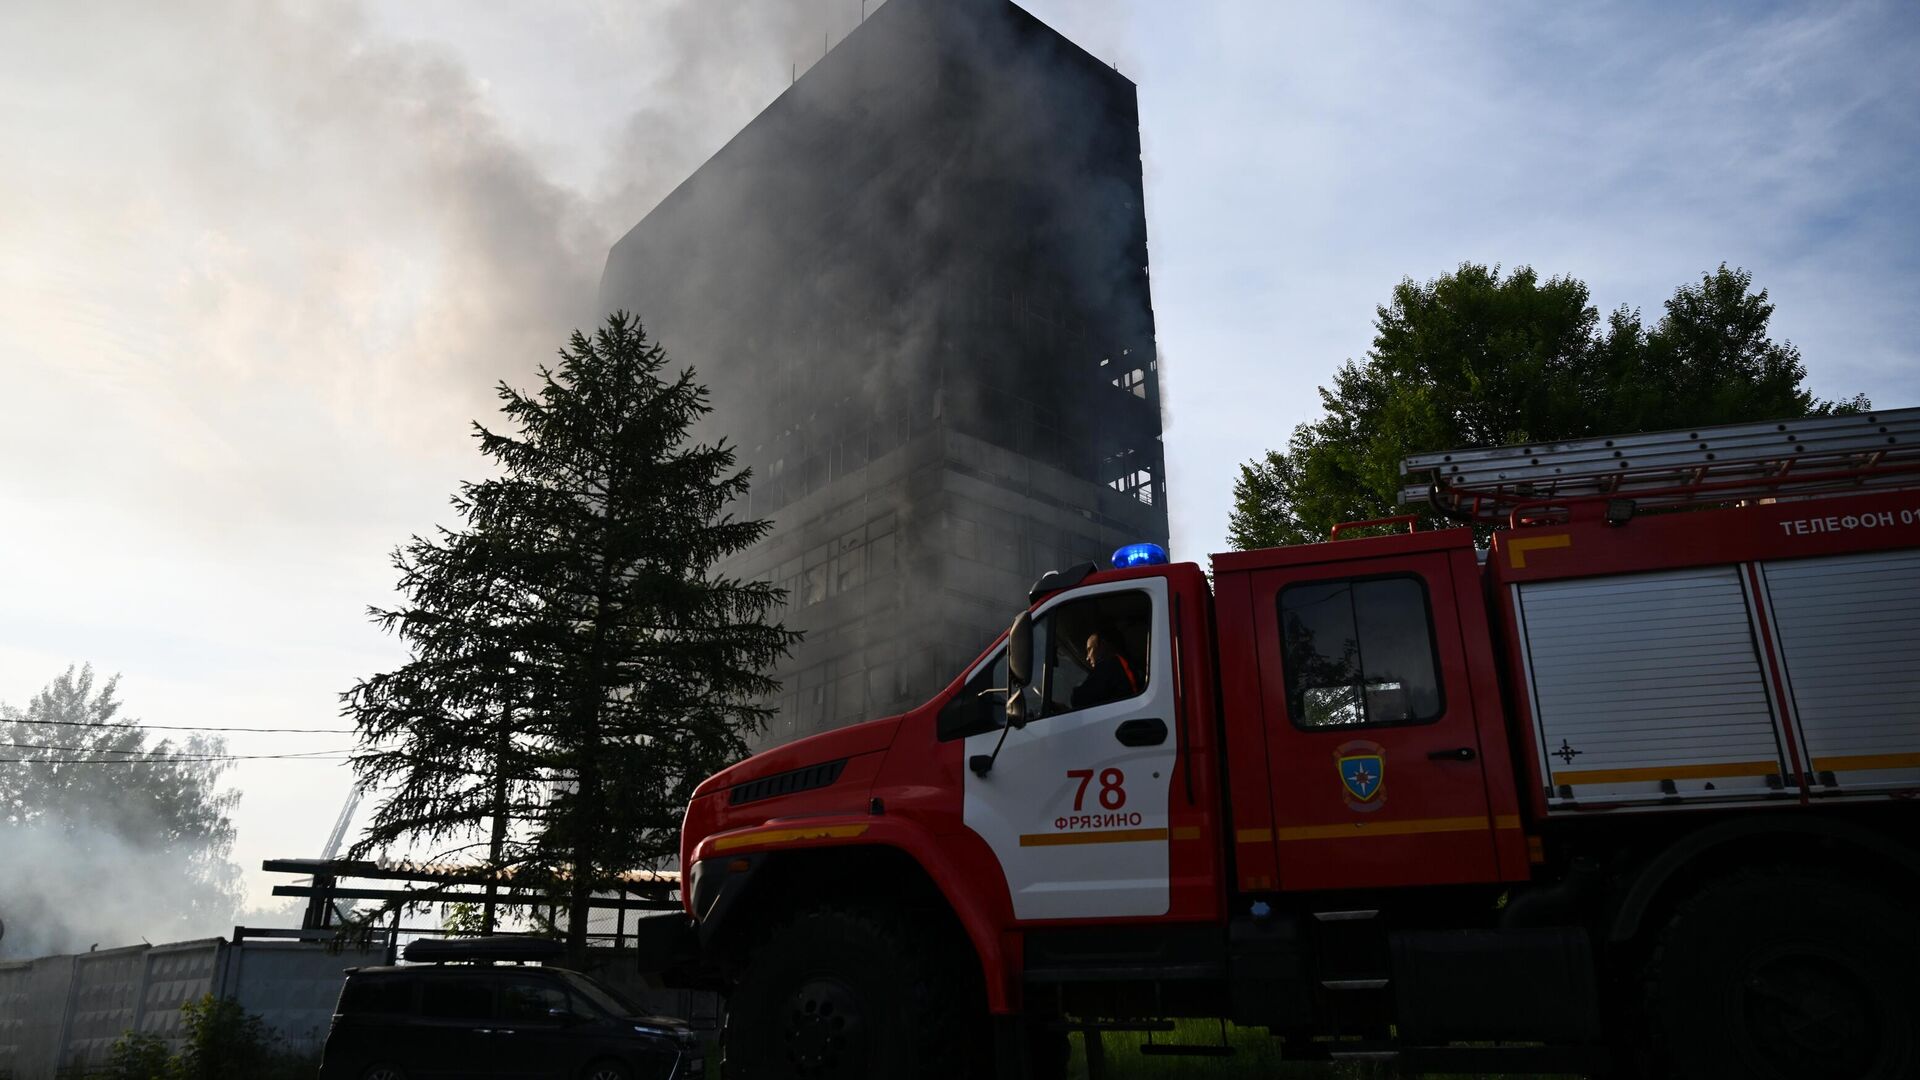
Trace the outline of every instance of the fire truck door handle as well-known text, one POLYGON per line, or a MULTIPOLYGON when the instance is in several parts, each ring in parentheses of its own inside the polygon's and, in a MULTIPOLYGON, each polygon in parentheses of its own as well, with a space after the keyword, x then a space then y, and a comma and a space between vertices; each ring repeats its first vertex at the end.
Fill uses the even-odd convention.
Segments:
POLYGON ((1114 734, 1121 744, 1132 747, 1159 745, 1167 739, 1168 729, 1164 721, 1156 719, 1133 719, 1121 723, 1114 734))
POLYGON ((1475 760, 1477 753, 1472 747, 1458 747, 1458 748, 1430 751, 1427 756, 1431 760, 1446 760, 1468 762, 1475 760))

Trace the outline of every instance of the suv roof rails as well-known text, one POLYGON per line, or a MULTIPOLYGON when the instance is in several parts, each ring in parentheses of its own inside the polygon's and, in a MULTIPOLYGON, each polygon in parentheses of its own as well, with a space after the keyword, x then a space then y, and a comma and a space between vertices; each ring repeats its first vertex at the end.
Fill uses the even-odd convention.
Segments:
POLYGON ((564 954, 564 945, 549 939, 526 936, 492 936, 472 939, 419 939, 409 943, 402 954, 409 963, 447 963, 489 961, 534 962, 545 963, 560 959, 564 954))

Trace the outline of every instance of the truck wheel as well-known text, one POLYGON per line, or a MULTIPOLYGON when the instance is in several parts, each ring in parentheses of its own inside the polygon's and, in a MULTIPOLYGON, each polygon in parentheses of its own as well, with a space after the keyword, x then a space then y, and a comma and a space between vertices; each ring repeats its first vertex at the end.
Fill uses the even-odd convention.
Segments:
POLYGON ((908 1080, 940 1080, 962 1074, 966 1052, 959 1037, 968 1004, 957 991, 972 981, 938 959, 950 952, 906 922, 882 913, 826 907, 801 913, 768 935, 749 958, 730 998, 724 1038, 724 1075, 730 1080, 864 1080, 869 1077, 908 1080))
MULTIPOLYGON (((1029 1018, 1029 1080, 1065 1080, 1069 1077, 1072 1054, 1071 1040, 1065 1031, 1049 1028, 1040 1018, 1029 1018)), ((1091 1040, 1099 1038, 1098 1032, 1088 1032, 1084 1037, 1091 1040)))
POLYGON ((1910 973, 1920 964, 1920 938, 1910 918, 1879 892, 1824 875, 1785 869, 1746 873, 1709 884, 1684 903, 1667 926, 1648 968, 1648 1009, 1657 1064, 1671 1077, 1857 1080, 1889 1080, 1920 1075, 1915 1026, 1920 1000, 1910 973))

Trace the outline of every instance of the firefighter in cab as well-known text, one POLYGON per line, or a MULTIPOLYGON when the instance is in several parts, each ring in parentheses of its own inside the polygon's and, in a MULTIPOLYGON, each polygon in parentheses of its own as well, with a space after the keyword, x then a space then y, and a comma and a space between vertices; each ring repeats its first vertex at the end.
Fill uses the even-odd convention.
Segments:
POLYGON ((1071 705, 1077 710, 1133 697, 1140 692, 1140 685, 1133 667, 1112 643, 1112 635, 1096 631, 1087 636, 1084 654, 1089 673, 1083 682, 1071 692, 1071 705))

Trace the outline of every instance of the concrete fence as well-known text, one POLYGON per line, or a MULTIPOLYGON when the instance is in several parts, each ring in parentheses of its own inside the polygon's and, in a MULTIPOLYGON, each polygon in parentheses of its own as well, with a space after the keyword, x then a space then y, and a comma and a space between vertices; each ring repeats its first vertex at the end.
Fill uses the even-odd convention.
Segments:
POLYGON ((102 1067, 114 1042, 129 1030, 159 1036, 178 1049, 184 1036, 180 1006, 209 993, 235 999, 247 1012, 260 1015, 290 1051, 317 1053, 324 1039, 346 968, 387 962, 386 944, 364 949, 336 948, 328 932, 326 940, 206 939, 153 946, 145 945, 0 963, 0 1080, 52 1080, 61 1071, 102 1067))

